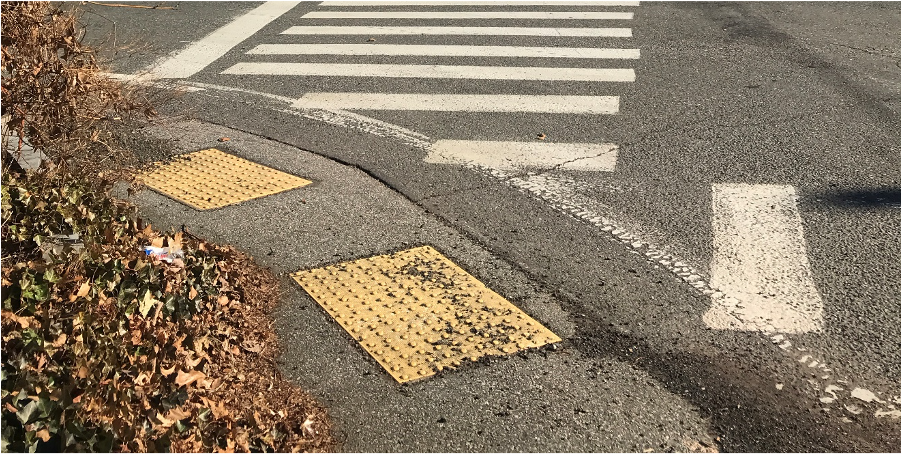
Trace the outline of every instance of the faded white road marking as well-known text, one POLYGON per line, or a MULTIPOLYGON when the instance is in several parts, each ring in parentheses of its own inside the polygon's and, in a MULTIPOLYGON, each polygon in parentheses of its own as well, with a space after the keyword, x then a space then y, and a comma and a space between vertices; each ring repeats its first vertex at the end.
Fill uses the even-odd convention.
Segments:
POLYGON ((861 400, 868 403, 875 402, 881 403, 885 403, 885 401, 880 399, 872 392, 866 389, 860 388, 855 388, 851 393, 851 397, 861 400))
POLYGON ((488 57, 562 58, 623 59, 640 59, 640 49, 592 48, 525 47, 507 46, 430 45, 357 44, 261 44, 248 51, 247 54, 268 55, 397 55, 488 57))
POLYGON ((433 111, 503 112, 561 113, 577 114, 614 114, 618 112, 619 104, 619 96, 568 96, 546 95, 485 95, 463 94, 407 94, 350 92, 352 93, 307 93, 294 103, 294 107, 303 108, 362 110, 400 110, 433 111))
POLYGON ((231 49, 298 4, 299 2, 270 1, 263 4, 180 51, 148 70, 150 76, 157 78, 187 78, 202 70, 226 53, 231 49))
POLYGON ((395 11, 391 12, 383 11, 314 11, 306 14, 301 18, 356 19, 508 19, 512 20, 521 19, 529 19, 552 20, 558 19, 587 20, 628 20, 633 19, 633 12, 599 12, 593 11, 571 12, 512 11, 468 11, 464 12, 454 11, 395 11))
POLYGON ((616 164, 618 147, 613 144, 513 142, 493 141, 439 140, 432 145, 424 162, 444 164, 470 165, 500 170, 514 170, 529 168, 592 171, 613 171, 616 164))
POLYGON ((635 1, 524 1, 515 1, 511 2, 493 1, 458 1, 451 0, 447 1, 323 1, 320 6, 362 7, 381 6, 639 6, 641 2, 635 1))
POLYGON ((823 322, 823 303, 814 283, 808 260, 795 188, 786 185, 717 184, 712 187, 713 229, 714 253, 711 266, 711 285, 727 294, 727 298, 712 299, 712 306, 702 319, 712 328, 767 332, 806 333, 820 330, 823 322))
POLYGON ((251 75, 333 76, 362 77, 479 79, 506 80, 565 80, 607 82, 631 82, 635 80, 634 69, 564 68, 440 65, 349 64, 307 63, 240 62, 225 70, 222 74, 251 75))
POLYGON ((573 37, 632 37, 631 28, 541 28, 519 27, 458 27, 442 26, 432 27, 424 26, 418 27, 388 26, 292 26, 281 34, 298 35, 442 35, 517 36, 537 36, 556 37, 560 36, 573 37))
POLYGON ((174 82, 153 80, 146 77, 110 73, 110 77, 125 81, 180 91, 195 92, 209 91, 206 96, 218 98, 223 98, 218 94, 209 94, 209 92, 222 93, 233 93, 237 97, 229 101, 250 96, 257 97, 270 104, 269 108, 276 111, 359 131, 381 137, 395 140, 421 150, 428 150, 432 143, 430 138, 405 128, 351 112, 333 109, 305 109, 292 107, 297 99, 242 88, 187 81, 174 82))
POLYGON ((138 75, 112 73, 106 74, 110 78, 118 80, 127 86, 130 84, 136 84, 154 87, 179 92, 190 92, 203 91, 203 88, 187 85, 182 81, 176 81, 156 78, 147 73, 136 74, 138 75))

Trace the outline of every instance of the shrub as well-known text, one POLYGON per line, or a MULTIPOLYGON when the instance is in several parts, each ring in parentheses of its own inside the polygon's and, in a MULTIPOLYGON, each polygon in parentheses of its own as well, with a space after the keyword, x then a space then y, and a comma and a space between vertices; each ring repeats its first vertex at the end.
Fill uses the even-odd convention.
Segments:
POLYGON ((83 32, 75 9, 63 10, 46 2, 4 2, 0 5, 3 26, 2 41, 2 108, 7 131, 17 139, 14 148, 20 151, 26 141, 43 153, 56 165, 66 165, 78 170, 95 167, 110 160, 127 158, 127 153, 109 144, 111 135, 109 125, 120 115, 130 112, 142 112, 148 116, 156 115, 144 93, 105 76, 97 62, 94 50, 82 44, 83 32))
POLYGON ((2 177, 2 445, 3 451, 33 451, 39 448, 63 451, 210 451, 229 450, 284 451, 328 449, 331 445, 324 412, 311 399, 280 377, 275 363, 276 341, 267 313, 278 298, 275 278, 234 250, 178 234, 163 237, 138 219, 133 208, 92 190, 88 184, 50 174, 25 174, 6 170, 2 177), (164 263, 145 256, 140 247, 147 244, 183 248, 184 263, 164 263))

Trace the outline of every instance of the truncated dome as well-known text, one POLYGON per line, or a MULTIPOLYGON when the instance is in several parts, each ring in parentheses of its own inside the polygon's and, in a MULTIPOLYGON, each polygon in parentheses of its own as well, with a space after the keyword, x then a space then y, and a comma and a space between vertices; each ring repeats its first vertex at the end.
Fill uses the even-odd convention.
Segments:
POLYGON ((503 355, 560 341, 560 338, 431 247, 424 246, 388 255, 377 256, 311 270, 297 272, 291 275, 397 382, 405 382, 433 375, 438 371, 459 366, 465 361, 476 361, 487 355, 503 355))

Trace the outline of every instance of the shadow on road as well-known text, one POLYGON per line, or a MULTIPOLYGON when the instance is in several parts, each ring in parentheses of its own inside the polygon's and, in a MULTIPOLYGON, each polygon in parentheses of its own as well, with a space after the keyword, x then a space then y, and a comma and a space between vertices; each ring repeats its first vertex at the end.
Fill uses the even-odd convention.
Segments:
POLYGON ((812 194, 820 203, 824 202, 841 207, 856 208, 898 208, 902 207, 902 190, 898 187, 887 187, 883 188, 852 190, 846 190, 832 191, 816 194, 812 194))

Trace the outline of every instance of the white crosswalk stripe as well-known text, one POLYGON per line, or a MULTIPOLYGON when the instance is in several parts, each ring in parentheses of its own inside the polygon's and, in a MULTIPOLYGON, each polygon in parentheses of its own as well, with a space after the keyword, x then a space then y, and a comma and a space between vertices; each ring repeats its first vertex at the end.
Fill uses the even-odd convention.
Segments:
POLYGON ((713 231, 714 254, 711 265, 711 284, 732 297, 716 299, 703 319, 711 328, 788 333, 806 333, 820 330, 823 323, 823 303, 815 285, 808 260, 801 218, 797 205, 797 195, 794 187, 786 185, 719 184, 712 187, 713 231))
POLYGON ((529 112, 583 114, 616 114, 619 107, 619 98, 610 96, 566 96, 544 95, 476 95, 442 94, 323 93, 306 93, 293 106, 300 108, 306 108, 356 110, 402 110, 476 112, 529 112))
POLYGON ((520 6, 604 6, 608 7, 617 6, 639 6, 639 1, 527 1, 506 2, 496 1, 455 1, 453 0, 443 1, 351 1, 337 0, 339 1, 324 1, 319 5, 323 7, 366 7, 389 6, 499 6, 504 7, 513 5, 520 6))
MULTIPOLYGON (((233 76, 298 76, 370 79, 371 86, 387 87, 383 90, 306 92, 292 104, 295 109, 396 112, 425 111, 476 115, 480 113, 607 116, 620 114, 621 100, 616 92, 596 94, 594 84, 614 92, 618 84, 635 82, 637 74, 626 62, 639 60, 641 51, 628 45, 634 31, 626 25, 634 19, 635 1, 530 1, 508 2, 463 1, 325 1, 282 30, 279 42, 260 43, 246 52, 253 60, 236 62, 221 73, 233 76), (584 96, 561 94, 518 93, 514 81, 566 82, 584 84, 584 96), (488 80, 513 87, 510 92, 460 92, 470 81, 488 80), (456 93, 443 93, 425 88, 428 80, 459 80, 456 93), (540 47, 508 45, 518 37, 542 40, 540 47), (479 65, 479 58, 533 59, 525 64, 510 60, 479 65), (368 43, 348 43, 355 36, 371 37, 368 43), (437 44, 439 37, 459 37, 456 42, 437 44), (566 21, 586 21, 587 27, 574 27, 566 21), (466 37, 482 37, 478 45, 465 42, 466 37), (464 20, 485 20, 477 26, 459 23, 464 20), (374 43, 379 36, 397 37, 386 42, 374 43), (393 20, 422 20, 426 23, 385 22, 393 20), (565 40, 567 47, 555 47, 555 40, 565 40), (585 40, 584 46, 573 46, 573 40, 585 40), (568 59, 566 64, 554 64, 554 60, 568 59), (378 9, 389 6, 404 7, 393 10, 378 9), (315 58, 332 58, 324 62, 315 58)), ((531 168, 610 172, 616 168, 617 144, 496 141, 492 140, 444 140, 438 136, 426 160, 433 163, 478 166, 498 169, 531 168)))
POLYGON ((548 58, 595 59, 638 59, 640 55, 639 49, 584 48, 538 47, 499 46, 445 45, 413 45, 359 44, 261 44, 247 52, 253 55, 354 55, 431 56, 548 58))
POLYGON ((563 68, 442 65, 352 64, 241 62, 224 71, 224 74, 269 75, 338 76, 409 78, 470 79, 563 81, 632 82, 636 78, 633 69, 563 68))
POLYGON ((478 11, 432 12, 410 11, 384 12, 336 11, 315 11, 305 14, 302 18, 354 19, 505 19, 509 20, 518 19, 567 19, 572 20, 576 19, 597 20, 628 20, 633 18, 633 14, 628 12, 523 12, 501 11, 478 11))
POLYGON ((535 36, 558 37, 632 37, 632 32, 630 28, 551 28, 529 27, 463 27, 441 26, 299 26, 294 26, 281 33, 291 35, 455 35, 478 36, 535 36))
POLYGON ((439 140, 431 148, 425 160, 432 163, 474 165, 501 170, 516 170, 524 168, 575 170, 586 171, 614 171, 618 148, 613 144, 555 143, 453 140, 439 140))
POLYGON ((279 2, 271 1, 263 4, 191 45, 154 67, 151 71, 151 76, 157 78, 183 78, 191 76, 206 67, 236 45, 249 37, 273 20, 295 7, 300 2, 279 2))

